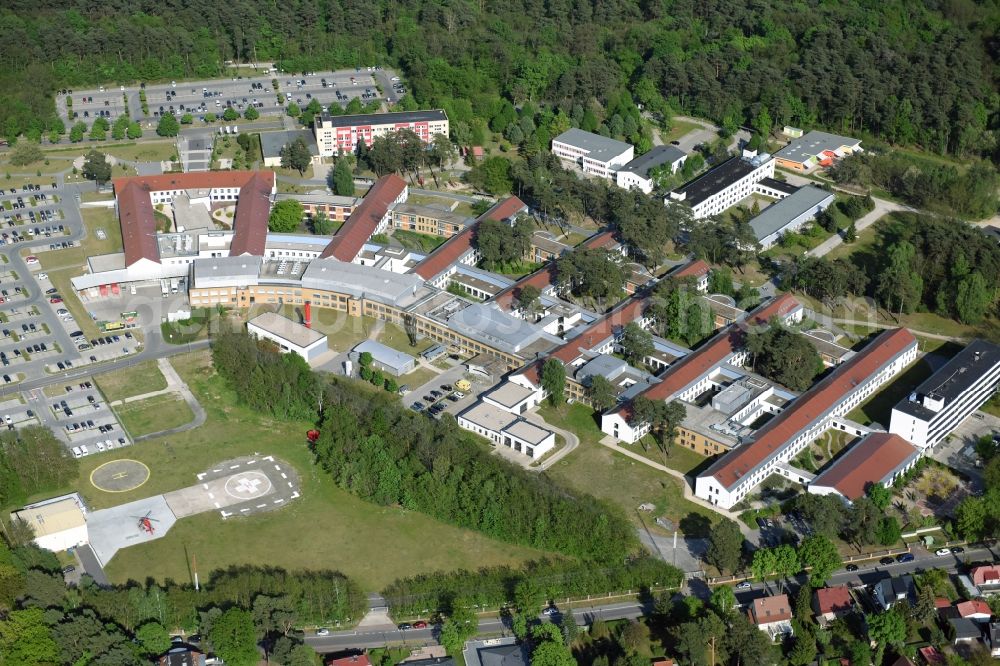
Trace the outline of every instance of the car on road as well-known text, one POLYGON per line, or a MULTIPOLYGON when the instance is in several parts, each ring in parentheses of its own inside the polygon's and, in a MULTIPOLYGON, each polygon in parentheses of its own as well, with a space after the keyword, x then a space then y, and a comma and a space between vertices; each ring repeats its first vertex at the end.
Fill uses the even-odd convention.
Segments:
POLYGON ((948 548, 943 548, 936 550, 935 553, 938 556, 947 556, 952 554, 950 549, 948 548))
POLYGON ((950 548, 951 552, 951 553, 956 554, 964 553, 965 551, 964 547, 958 546, 950 548))
POLYGON ((885 565, 890 565, 895 563, 895 560, 891 557, 884 557, 879 560, 880 564, 885 565))
POLYGON ((560 614, 558 608, 554 606, 549 606, 542 611, 542 615, 549 617, 560 614))
POLYGON ((59 297, 54 297, 49 299, 50 304, 56 304, 61 303, 64 301, 59 297))
POLYGON ((428 626, 427 622, 420 620, 413 623, 413 628, 418 629, 422 629, 427 627, 428 626))
POLYGON ((398 630, 403 631, 410 630, 414 627, 409 623, 402 623, 398 625, 398 630))
POLYGON ((735 586, 736 591, 737 590, 742 590, 751 589, 751 583, 748 581, 743 581, 735 586))
POLYGON ((83 336, 84 334, 82 331, 78 330, 71 333, 70 332, 70 337, 74 338, 83 336))
POLYGON ((328 636, 330 633, 329 629, 325 628, 320 628, 316 629, 316 635, 319 636, 328 636))
POLYGON ((915 556, 911 553, 902 553, 896 557, 896 562, 900 563, 911 562, 915 560, 915 556))
POLYGON ((46 295, 50 295, 58 293, 58 289, 53 287, 45 291, 46 295))
POLYGON ((859 567, 857 565, 853 564, 849 564, 844 568, 849 572, 854 572, 858 571, 859 567))

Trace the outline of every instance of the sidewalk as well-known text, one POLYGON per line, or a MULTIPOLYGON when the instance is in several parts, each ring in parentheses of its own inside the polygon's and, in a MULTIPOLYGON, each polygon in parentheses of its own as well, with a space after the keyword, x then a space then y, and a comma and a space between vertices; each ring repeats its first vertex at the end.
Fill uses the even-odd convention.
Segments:
POLYGON ((752 541, 753 531, 740 520, 739 514, 723 509, 695 496, 687 477, 683 473, 655 462, 624 447, 617 446, 615 437, 608 435, 598 441, 601 445, 632 459, 681 480, 684 499, 719 514, 736 522, 745 536, 752 541))

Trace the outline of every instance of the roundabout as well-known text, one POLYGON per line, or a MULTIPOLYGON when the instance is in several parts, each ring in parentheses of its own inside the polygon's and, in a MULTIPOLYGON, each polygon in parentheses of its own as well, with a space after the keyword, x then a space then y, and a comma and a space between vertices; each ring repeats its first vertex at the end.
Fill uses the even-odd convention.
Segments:
POLYGON ((128 459, 120 459, 107 462, 97 467, 91 472, 90 481, 95 488, 104 492, 115 493, 128 492, 140 487, 147 482, 150 476, 150 470, 145 464, 139 461, 128 459))

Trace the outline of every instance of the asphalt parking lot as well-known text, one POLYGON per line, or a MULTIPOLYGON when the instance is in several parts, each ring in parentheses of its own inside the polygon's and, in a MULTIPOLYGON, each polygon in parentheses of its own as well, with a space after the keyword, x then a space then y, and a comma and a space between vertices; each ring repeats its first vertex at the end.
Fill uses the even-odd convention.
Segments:
POLYGON ((394 72, 364 67, 358 69, 309 73, 260 75, 249 77, 192 81, 180 81, 151 85, 104 86, 96 89, 56 91, 57 112, 67 121, 84 120, 89 122, 102 115, 112 122, 127 110, 131 118, 142 120, 154 119, 172 110, 177 116, 185 113, 202 114, 210 112, 221 114, 229 104, 241 113, 252 104, 263 115, 285 113, 284 104, 277 104, 278 92, 287 100, 305 107, 314 97, 325 106, 338 102, 345 106, 350 99, 359 97, 363 103, 384 98, 392 104, 404 94, 392 89, 394 72), (140 93, 144 89, 149 114, 143 114, 140 93), (73 119, 69 117, 66 98, 71 98, 73 119), (278 90, 274 90, 273 79, 278 80, 278 90))
POLYGON ((80 457, 127 446, 131 441, 91 378, 64 384, 62 396, 52 397, 45 396, 42 391, 33 391, 28 394, 29 403, 34 405, 41 422, 50 427, 76 457, 80 457))

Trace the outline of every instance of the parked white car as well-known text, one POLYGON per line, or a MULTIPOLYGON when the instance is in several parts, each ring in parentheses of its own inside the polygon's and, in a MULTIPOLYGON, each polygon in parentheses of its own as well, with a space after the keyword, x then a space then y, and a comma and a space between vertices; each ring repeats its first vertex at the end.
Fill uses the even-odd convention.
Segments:
POLYGON ((936 550, 935 554, 938 556, 946 556, 951 555, 951 550, 948 548, 941 548, 937 550, 936 550))

